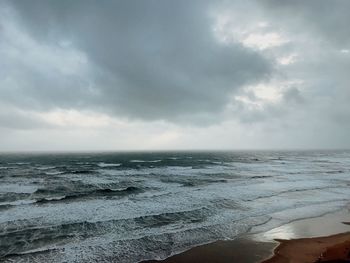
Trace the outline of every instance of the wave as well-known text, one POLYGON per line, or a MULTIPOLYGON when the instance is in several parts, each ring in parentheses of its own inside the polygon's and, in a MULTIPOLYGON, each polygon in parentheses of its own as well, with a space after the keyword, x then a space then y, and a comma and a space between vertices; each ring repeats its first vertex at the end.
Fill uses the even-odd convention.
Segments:
POLYGON ((46 175, 55 175, 64 174, 64 172, 62 171, 51 171, 49 172, 45 172, 46 175))
POLYGON ((13 205, 7 204, 0 204, 0 211, 6 210, 13 207, 13 205))
POLYGON ((7 170, 12 169, 15 167, 4 166, 0 166, 0 170, 7 170))
POLYGON ((331 174, 335 174, 344 173, 344 171, 342 170, 336 170, 332 171, 327 171, 324 173, 331 174))
POLYGON ((107 163, 101 162, 97 164, 99 167, 118 167, 122 165, 121 163, 107 163))
POLYGON ((36 167, 37 170, 51 170, 56 168, 56 166, 39 166, 41 167, 36 167))
MULTIPOLYGON (((75 200, 83 198, 109 197, 116 196, 120 196, 138 193, 144 191, 138 187, 130 186, 123 189, 111 189, 109 188, 92 190, 92 191, 74 193, 72 194, 62 196, 50 197, 45 197, 37 199, 36 198, 36 203, 40 204, 47 203, 59 202, 75 200)), ((46 191, 48 190, 40 189, 36 192, 41 191, 38 193, 48 192, 46 191)))
POLYGON ((35 201, 30 199, 22 199, 24 200, 20 200, 9 202, 4 202, 0 203, 0 205, 5 205, 3 206, 9 205, 13 207, 19 205, 25 205, 35 203, 35 201))
POLYGON ((69 174, 89 174, 95 172, 91 170, 78 170, 68 171, 70 170, 66 171, 51 171, 48 169, 46 169, 50 171, 47 171, 43 169, 44 170, 44 174, 48 175, 52 175, 69 174))
POLYGON ((0 236, 0 257, 29 253, 34 250, 35 251, 44 246, 66 243, 72 240, 82 240, 87 238, 111 233, 115 233, 115 240, 125 239, 124 235, 141 228, 146 229, 158 228, 169 224, 177 223, 182 226, 204 221, 212 213, 208 208, 202 207, 191 210, 156 214, 146 215, 134 218, 118 219, 103 221, 91 222, 85 221, 69 223, 58 225, 45 225, 24 227, 23 229, 13 228, 9 231, 3 232, 0 236), (30 238, 31 242, 24 242, 30 238))
POLYGON ((213 179, 207 178, 199 179, 195 178, 187 179, 166 178, 161 178, 160 181, 164 183, 172 183, 179 184, 185 187, 192 187, 206 185, 216 183, 226 183, 229 182, 225 179, 213 179))
POLYGON ((59 250, 56 248, 48 248, 44 247, 46 248, 39 248, 25 251, 21 252, 11 252, 5 255, 5 258, 11 258, 11 261, 12 263, 14 259, 16 263, 18 257, 18 261, 24 262, 20 260, 24 257, 22 256, 27 256, 34 257, 41 254, 52 253, 59 250))
MULTIPOLYGON (((259 153, 219 153, 215 154, 193 153, 193 160, 190 153, 148 154, 135 154, 97 155, 85 163, 86 155, 68 155, 30 158, 31 166, 12 166, 14 170, 0 170, 0 201, 0 262, 18 262, 99 262, 103 261, 130 262, 157 257, 162 257, 210 240, 230 238, 256 224, 249 221, 254 215, 274 218, 268 226, 318 212, 320 208, 310 209, 312 205, 324 206, 324 210, 344 204, 350 193, 348 186, 350 169, 349 156, 343 159, 339 159, 336 155, 330 160, 342 160, 340 164, 332 162, 311 163, 312 158, 321 158, 308 153, 303 155, 293 154, 282 156, 285 164, 281 165, 279 154, 259 153), (226 227, 226 223, 236 221, 240 223, 226 227), (58 248, 60 252, 46 249, 58 248), (1 258, 4 254, 13 256, 1 258), (38 250, 42 250, 43 254, 37 254, 38 250), (33 202, 28 204, 22 201, 33 202)), ((0 167, 10 166, 5 160, 0 167)))
POLYGON ((8 192, 6 193, 0 193, 0 201, 1 203, 6 202, 10 202, 19 200, 27 198, 29 195, 30 197, 30 193, 20 193, 12 192, 8 192))
POLYGON ((261 179, 274 177, 270 175, 258 175, 256 176, 252 176, 249 178, 254 179, 261 179))
POLYGON ((10 162, 7 164, 14 165, 28 165, 32 163, 28 162, 10 162))
POLYGON ((161 160, 131 160, 128 162, 135 163, 157 163, 163 161, 161 160))
POLYGON ((73 170, 75 171, 71 171, 70 173, 77 174, 90 174, 94 172, 93 170, 73 170))

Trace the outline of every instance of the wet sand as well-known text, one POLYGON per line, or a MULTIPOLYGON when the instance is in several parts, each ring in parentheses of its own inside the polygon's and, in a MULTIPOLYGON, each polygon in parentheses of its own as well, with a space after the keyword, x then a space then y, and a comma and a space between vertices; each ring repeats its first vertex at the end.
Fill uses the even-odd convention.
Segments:
POLYGON ((289 263, 316 262, 350 262, 350 232, 346 233, 340 234, 324 237, 314 238, 308 238, 289 240, 280 240, 280 245, 275 249, 273 257, 267 260, 263 261, 263 263, 284 263, 291 262, 289 263))
POLYGON ((168 259, 157 261, 155 260, 151 261, 147 261, 147 263, 160 263, 158 262, 167 263, 236 263, 240 262, 251 263, 258 262, 270 256, 272 251, 275 246, 276 248, 276 243, 272 242, 259 242, 249 238, 240 238, 235 240, 229 241, 220 241, 209 244, 196 247, 189 250, 183 253, 178 254, 168 258, 168 259))
POLYGON ((288 262, 292 263, 315 262, 350 262, 349 256, 350 250, 350 225, 342 223, 350 221, 350 214, 348 210, 344 209, 343 211, 336 212, 314 218, 300 220, 289 223, 265 232, 259 232, 259 227, 256 229, 240 238, 230 241, 220 241, 209 244, 196 247, 184 252, 159 261, 155 260, 147 261, 147 263, 208 263, 253 263, 257 262, 272 263, 283 263, 288 262))

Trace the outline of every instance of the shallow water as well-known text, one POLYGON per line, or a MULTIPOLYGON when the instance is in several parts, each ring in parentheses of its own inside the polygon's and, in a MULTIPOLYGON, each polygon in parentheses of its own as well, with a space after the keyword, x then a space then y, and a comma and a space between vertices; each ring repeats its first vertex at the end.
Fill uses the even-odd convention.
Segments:
POLYGON ((259 151, 255 152, 184 152, 69 154, 0 154, 0 260, 11 262, 137 262, 145 259, 162 258, 197 245, 221 239, 232 239, 257 225, 264 231, 296 219, 315 216, 345 206, 350 196, 350 151, 313 151, 289 152, 259 151))

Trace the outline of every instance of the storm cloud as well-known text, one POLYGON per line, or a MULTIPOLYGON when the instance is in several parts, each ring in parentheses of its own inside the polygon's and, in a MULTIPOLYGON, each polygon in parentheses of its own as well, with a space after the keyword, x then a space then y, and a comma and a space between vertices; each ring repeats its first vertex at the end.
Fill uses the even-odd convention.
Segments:
MULTIPOLYGON (((31 104, 40 108, 53 107, 92 107, 113 114, 145 119, 160 119, 173 120, 180 116, 221 111, 227 103, 229 95, 237 90, 243 85, 256 82, 268 76, 271 71, 271 63, 259 53, 249 49, 238 43, 226 45, 216 40, 212 30, 212 21, 210 15, 210 3, 203 1, 89 1, 12 1, 8 5, 15 18, 13 22, 30 35, 32 41, 49 49, 56 53, 66 53, 67 59, 57 58, 62 65, 62 70, 46 72, 45 57, 42 58, 43 68, 32 67, 31 63, 36 64, 35 58, 27 58, 33 61, 14 61, 8 77, 17 82, 22 78, 26 83, 16 83, 21 92, 31 104), (72 71, 65 72, 65 67, 69 68, 71 63, 80 63, 72 60, 72 54, 85 65, 78 66, 72 71)), ((27 104, 17 98, 14 94, 11 98, 13 103, 27 104)), ((25 46, 17 52, 28 52, 25 46)), ((15 46, 15 38, 13 43, 2 43, 15 46)), ((5 94, 7 98, 12 94, 5 94)))
POLYGON ((172 1, 168 0, 130 1, 99 1, 95 0, 59 1, 50 0, 10 1, 5 0, 0 3, 0 132, 9 141, 0 143, 5 149, 12 149, 18 136, 33 143, 18 144, 14 149, 34 149, 39 139, 33 139, 38 131, 52 140, 46 141, 48 149, 56 148, 56 144, 50 147, 50 141, 68 141, 62 149, 68 149, 78 137, 83 138, 77 149, 107 149, 229 148, 329 148, 350 147, 350 141, 346 131, 350 129, 350 78, 348 73, 350 66, 350 2, 346 0, 279 1, 275 0, 249 1, 172 1))

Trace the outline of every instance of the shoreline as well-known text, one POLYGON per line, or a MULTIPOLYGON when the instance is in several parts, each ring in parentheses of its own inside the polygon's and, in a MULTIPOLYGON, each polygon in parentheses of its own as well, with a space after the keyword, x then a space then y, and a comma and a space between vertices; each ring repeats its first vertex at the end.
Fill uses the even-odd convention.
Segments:
POLYGON ((274 253, 272 257, 268 259, 263 261, 262 263, 272 263, 295 262, 350 262, 350 232, 347 232, 334 235, 321 237, 306 238, 286 240, 277 240, 280 244, 275 248, 274 253))
POLYGON ((233 240, 223 241, 219 241, 195 247, 181 253, 173 255, 163 260, 153 260, 143 261, 143 263, 231 263, 235 262, 250 263, 263 262, 261 263, 306 262, 333 262, 336 257, 343 259, 350 255, 350 225, 343 222, 350 222, 350 213, 345 207, 344 209, 329 213, 316 217, 297 220, 272 229, 268 231, 252 231, 233 240), (324 257, 321 259, 322 253, 324 257), (320 257, 321 261, 317 261, 320 257))

